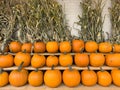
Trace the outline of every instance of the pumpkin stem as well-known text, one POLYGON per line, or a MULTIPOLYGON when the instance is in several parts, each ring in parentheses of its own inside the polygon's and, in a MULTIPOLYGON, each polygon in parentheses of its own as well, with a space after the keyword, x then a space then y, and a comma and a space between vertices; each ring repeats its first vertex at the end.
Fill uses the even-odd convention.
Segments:
POLYGON ((2 74, 3 70, 4 69, 0 68, 0 74, 2 74))
POLYGON ((70 71, 72 71, 73 70, 71 65, 68 65, 70 71))
POLYGON ((104 70, 102 68, 102 67, 101 65, 100 69, 103 73, 104 70))
POLYGON ((38 72, 38 68, 37 69, 36 67, 35 72, 38 72))
POLYGON ((89 71, 90 71, 90 66, 89 65, 87 66, 89 71))
POLYGON ((52 65, 51 70, 54 70, 54 65, 52 65))
POLYGON ((21 52, 26 53, 26 49, 25 49, 21 52))
POLYGON ((24 62, 22 61, 18 68, 18 71, 21 71, 22 67, 24 62))
POLYGON ((81 53, 83 53, 84 49, 83 47, 80 52, 81 53))

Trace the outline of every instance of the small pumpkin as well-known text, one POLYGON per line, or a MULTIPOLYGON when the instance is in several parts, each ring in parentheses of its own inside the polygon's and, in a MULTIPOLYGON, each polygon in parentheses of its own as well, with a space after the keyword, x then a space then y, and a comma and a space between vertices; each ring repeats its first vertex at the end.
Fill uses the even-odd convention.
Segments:
POLYGON ((1 54, 0 57, 0 67, 5 68, 13 66, 14 62, 14 59, 12 55, 10 54, 1 54))
POLYGON ((69 69, 64 70, 63 73, 63 82, 66 86, 70 87, 74 87, 79 85, 80 83, 81 78, 80 75, 79 71, 75 69, 72 69, 71 65, 70 67, 69 65, 69 69))
POLYGON ((60 65, 65 67, 69 65, 72 65, 73 63, 73 59, 72 55, 68 53, 69 54, 65 53, 67 54, 60 54, 59 59, 59 63, 60 65))
POLYGON ((105 61, 105 56, 101 53, 91 53, 90 56, 90 65, 96 67, 104 65, 105 61))
POLYGON ((113 52, 118 53, 120 52, 120 44, 114 44, 113 47, 113 52))
POLYGON ((54 55, 49 55, 46 60, 46 66, 50 67, 55 66, 57 66, 59 61, 58 57, 54 55))
POLYGON ((98 82, 99 85, 106 87, 111 85, 112 81, 112 79, 111 75, 108 71, 104 71, 101 67, 101 70, 97 72, 98 82))
POLYGON ((26 84, 28 79, 28 71, 22 68, 23 62, 22 62, 18 68, 17 70, 14 70, 10 72, 9 77, 9 81, 10 85, 15 86, 17 87, 22 86, 26 84))
POLYGON ((21 47, 21 50, 22 52, 25 51, 28 53, 30 53, 32 48, 32 43, 23 43, 21 47))
POLYGON ((31 57, 30 53, 23 52, 20 52, 16 53, 16 54, 14 58, 14 63, 17 67, 18 66, 22 63, 20 62, 24 62, 23 66, 25 67, 30 65, 31 57))
POLYGON ((34 70, 36 71, 31 71, 29 74, 28 79, 28 83, 32 86, 39 86, 43 84, 43 72, 42 71, 38 71, 38 69, 34 70))
POLYGON ((106 53, 108 53, 112 51, 112 44, 108 42, 103 42, 99 43, 99 52, 106 53))
POLYGON ((51 68, 53 69, 45 71, 44 76, 44 81, 45 85, 49 86, 47 87, 55 88, 59 86, 62 82, 62 75, 60 71, 56 69, 51 68))
POLYGON ((34 48, 33 49, 35 53, 44 53, 46 50, 46 44, 45 43, 41 41, 42 42, 35 42, 34 44, 34 48))
POLYGON ((113 82, 114 85, 119 86, 120 86, 120 68, 116 68, 111 70, 111 74, 113 82))
POLYGON ((93 41, 87 41, 85 44, 85 50, 88 52, 93 53, 91 52, 96 52, 98 50, 98 46, 97 42, 93 41))
POLYGON ((59 48, 60 52, 65 53, 63 52, 69 53, 67 52, 71 52, 72 47, 70 42, 68 41, 62 41, 61 43, 60 41, 60 45, 59 48))
POLYGON ((9 76, 7 72, 3 71, 2 72, 2 68, 0 68, 0 87, 6 86, 8 84, 9 80, 9 76))
POLYGON ((72 51, 78 53, 82 51, 83 49, 84 51, 84 41, 82 40, 74 39, 76 40, 72 40, 72 51))
POLYGON ((119 67, 120 65, 120 54, 119 53, 116 53, 112 54, 108 54, 104 57, 106 57, 106 63, 105 61, 106 65, 114 67, 116 67, 114 66, 119 67))
POLYGON ((95 71, 89 69, 87 70, 83 70, 81 73, 81 80, 83 85, 88 86, 92 86, 96 84, 97 82, 97 73, 96 75, 95 71))
POLYGON ((48 43, 47 41, 46 48, 47 52, 51 53, 55 53, 58 52, 59 46, 57 41, 49 41, 48 43))
POLYGON ((88 66, 89 62, 89 58, 88 54, 82 53, 75 53, 74 59, 75 65, 80 66, 78 67, 83 67, 88 66))
POLYGON ((16 53, 21 51, 21 48, 22 44, 20 42, 16 41, 12 41, 11 43, 10 41, 9 48, 10 52, 16 53))
POLYGON ((44 55, 34 54, 32 58, 31 59, 31 66, 35 68, 43 67, 45 65, 46 57, 44 55))

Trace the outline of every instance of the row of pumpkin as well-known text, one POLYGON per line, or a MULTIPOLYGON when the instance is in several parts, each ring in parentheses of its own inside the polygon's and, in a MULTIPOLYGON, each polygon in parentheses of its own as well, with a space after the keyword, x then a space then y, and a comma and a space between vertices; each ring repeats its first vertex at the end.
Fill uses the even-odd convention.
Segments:
POLYGON ((120 65, 120 53, 116 53, 108 54, 105 55, 101 53, 90 53, 89 55, 86 53, 75 53, 75 55, 71 55, 70 53, 62 53, 59 55, 58 56, 54 55, 50 55, 46 56, 44 55, 40 55, 36 53, 35 53, 32 55, 30 55, 30 53, 19 52, 14 55, 16 56, 14 56, 10 54, 8 54, 0 55, 0 67, 3 68, 11 67, 15 65, 15 66, 19 66, 21 62, 24 62, 23 66, 26 67, 31 65, 32 67, 36 68, 40 68, 44 66, 50 67, 53 66, 59 66, 57 65, 65 67, 69 65, 73 65, 74 64, 79 67, 85 67, 89 65, 92 66, 97 67, 105 65, 108 66, 114 66, 119 67, 120 65))
POLYGON ((79 71, 70 67, 68 68, 70 69, 64 69, 66 70, 62 71, 52 68, 51 70, 41 71, 37 69, 35 71, 31 71, 29 72, 25 69, 20 66, 19 67, 17 70, 13 70, 9 73, 5 71, 2 71, 2 69, 0 69, 0 87, 7 86, 5 85, 9 84, 13 86, 19 87, 27 84, 27 81, 29 85, 36 86, 40 86, 44 83, 46 86, 54 88, 60 86, 62 82, 67 86, 70 87, 74 87, 82 84, 83 85, 88 86, 92 86, 97 84, 97 83, 102 86, 106 87, 111 85, 112 83, 117 86, 120 86, 120 69, 116 68, 117 69, 113 69, 110 71, 106 71, 101 69, 101 71, 94 71, 89 69, 89 68, 85 70, 79 71))
POLYGON ((118 44, 110 44, 112 43, 105 41, 107 42, 96 43, 98 42, 93 41, 89 41, 85 42, 82 40, 76 39, 78 40, 72 40, 72 42, 66 41, 62 41, 58 43, 57 41, 50 41, 46 43, 42 42, 36 42, 32 44, 33 43, 21 43, 17 41, 11 41, 7 47, 6 47, 5 51, 9 51, 15 53, 22 51, 24 51, 29 52, 29 53, 33 51, 33 52, 38 53, 42 53, 47 52, 51 53, 62 52, 67 52, 65 53, 71 52, 75 52, 75 53, 79 52, 83 52, 83 51, 92 53, 93 52, 98 52, 96 51, 105 53, 114 52, 120 52, 120 45, 118 44))

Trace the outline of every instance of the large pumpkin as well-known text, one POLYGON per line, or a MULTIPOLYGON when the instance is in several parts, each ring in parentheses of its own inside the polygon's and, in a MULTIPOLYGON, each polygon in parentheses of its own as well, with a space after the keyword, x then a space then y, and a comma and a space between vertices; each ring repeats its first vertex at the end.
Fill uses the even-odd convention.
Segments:
POLYGON ((46 57, 44 55, 34 54, 32 58, 31 59, 31 66, 36 68, 43 67, 45 65, 46 57))
POLYGON ((46 44, 43 42, 35 42, 34 44, 34 48, 33 49, 35 53, 44 53, 46 50, 46 44))
POLYGON ((31 57, 30 53, 23 52, 20 52, 16 53, 16 54, 14 58, 14 63, 17 67, 18 66, 22 63, 20 62, 24 62, 23 66, 29 66, 30 65, 31 57))
POLYGON ((43 72, 41 71, 35 70, 37 71, 31 71, 29 74, 28 79, 28 83, 33 86, 39 86, 43 84, 43 72))
POLYGON ((47 41, 46 48, 47 52, 51 53, 55 53, 58 52, 59 46, 57 41, 49 41, 48 43, 47 41))
POLYGON ((116 54, 107 54, 106 57, 106 65, 110 66, 114 66, 112 67, 116 66, 119 67, 120 65, 120 54, 118 53, 114 53, 116 54))
POLYGON ((75 39, 76 40, 72 40, 72 51, 74 52, 78 52, 76 53, 83 51, 84 49, 84 41, 83 40, 79 40, 75 39))
POLYGON ((76 53, 74 57, 75 66, 76 65, 80 67, 83 67, 88 66, 89 62, 89 58, 88 54, 82 53, 76 53))
POLYGON ((80 83, 81 78, 80 75, 79 71, 75 69, 70 69, 72 68, 68 69, 67 69, 63 71, 63 82, 66 86, 70 87, 74 87, 79 85, 80 83))
POLYGON ((86 86, 92 86, 96 84, 97 82, 97 73, 96 75, 95 71, 91 70, 84 70, 81 72, 81 76, 82 84, 86 86))
POLYGON ((87 41, 85 44, 85 49, 86 51, 91 53, 92 52, 96 52, 98 50, 98 46, 97 42, 93 41, 87 41))
POLYGON ((28 71, 22 68, 22 64, 21 64, 18 69, 19 70, 14 70, 10 72, 9 77, 9 81, 10 85, 15 86, 17 87, 22 86, 26 84, 28 79, 28 71))
POLYGON ((1 54, 0 57, 0 67, 4 68, 13 66, 14 62, 13 57, 11 54, 1 54))
POLYGON ((45 71, 44 76, 44 80, 45 86, 46 84, 49 88, 50 87, 54 88, 59 86, 62 82, 62 75, 60 71, 59 70, 51 69, 53 70, 49 70, 45 71))
POLYGON ((105 61, 105 58, 103 54, 101 53, 91 53, 90 56, 90 65, 93 66, 97 67, 100 66, 104 65, 105 61))
POLYGON ((29 53, 31 52, 32 47, 32 43, 23 43, 21 47, 21 51, 25 51, 29 53))
POLYGON ((3 71, 2 72, 2 68, 0 68, 0 87, 2 87, 8 84, 9 80, 9 76, 7 72, 3 71))
POLYGON ((66 66, 74 64, 73 63, 73 59, 72 55, 68 54, 60 54, 59 59, 59 63, 60 65, 65 67, 66 66))
POLYGON ((120 69, 118 68, 114 69, 111 70, 111 75, 113 80, 113 84, 117 86, 120 86, 120 69))
POLYGON ((16 41, 12 41, 11 43, 10 41, 9 48, 10 52, 16 53, 21 51, 21 48, 22 44, 20 42, 16 41))

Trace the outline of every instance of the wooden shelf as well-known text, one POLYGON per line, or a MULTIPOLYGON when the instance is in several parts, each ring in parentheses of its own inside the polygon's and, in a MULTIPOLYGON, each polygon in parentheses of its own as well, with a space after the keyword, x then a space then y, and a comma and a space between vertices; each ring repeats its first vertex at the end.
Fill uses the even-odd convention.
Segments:
POLYGON ((105 87, 98 85, 93 86, 89 87, 82 85, 80 85, 76 87, 68 87, 63 84, 56 88, 51 88, 44 85, 38 87, 34 87, 27 84, 27 85, 20 87, 15 87, 10 85, 4 86, 6 87, 1 87, 0 90, 120 90, 120 87, 118 87, 114 85, 110 85, 109 87, 105 87))
MULTIPOLYGON (((86 67, 78 67, 74 65, 72 67, 73 69, 82 70, 89 69, 86 67)), ((15 66, 12 67, 6 68, 4 68, 2 69, 7 71, 8 70, 14 70, 18 68, 15 66)), ((68 67, 64 67, 58 66, 53 68, 56 69, 63 70, 68 69, 68 67)), ((114 68, 118 68, 117 67, 113 67, 103 66, 102 68, 105 70, 110 70, 114 68)), ((51 68, 52 67, 47 67, 45 66, 41 68, 37 68, 40 70, 50 70, 51 68)), ((100 70, 100 67, 94 67, 90 66, 90 69, 93 70, 100 70)), ((25 69, 30 70, 34 70, 36 69, 30 66, 28 67, 24 67, 25 69)))

